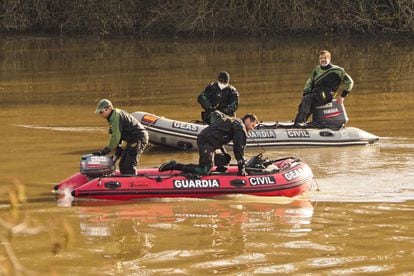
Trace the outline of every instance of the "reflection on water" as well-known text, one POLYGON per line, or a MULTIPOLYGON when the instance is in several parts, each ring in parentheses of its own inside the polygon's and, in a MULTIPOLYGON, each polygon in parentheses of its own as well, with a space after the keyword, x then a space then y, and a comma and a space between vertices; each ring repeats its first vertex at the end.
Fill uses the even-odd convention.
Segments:
MULTIPOLYGON (((7 38, 0 41, 0 46, 4 51, 0 64, 2 78, 0 100, 4 105, 54 105, 52 113, 58 115, 54 120, 68 124, 68 116, 61 106, 81 106, 84 111, 79 116, 85 119, 84 124, 96 125, 88 111, 98 98, 111 97, 116 104, 132 111, 140 110, 178 119, 189 120, 198 118, 200 110, 195 98, 207 84, 214 80, 218 71, 225 69, 231 73, 231 81, 241 93, 240 114, 250 111, 257 113, 262 120, 291 120, 295 115, 305 81, 317 61, 318 49, 327 48, 333 52, 333 62, 343 66, 356 82, 354 90, 346 102, 352 124, 381 136, 414 135, 412 131, 405 129, 414 114, 406 98, 413 86, 413 69, 414 51, 411 43, 397 41, 383 42, 353 39, 324 38, 307 41, 304 47, 302 38, 269 39, 265 41, 249 40, 237 40, 203 41, 160 39, 144 40, 95 40, 60 38, 7 38)), ((27 115, 39 114, 33 110, 26 110, 27 115)), ((78 125, 78 119, 70 123, 78 125)))
POLYGON ((125 203, 94 201, 81 201, 69 208, 55 208, 52 203, 33 204, 26 214, 37 221, 50 221, 50 216, 65 218, 79 235, 69 241, 68 247, 52 255, 46 234, 38 236, 28 236, 12 241, 15 248, 31 247, 30 251, 18 250, 17 254, 22 263, 29 269, 42 273, 53 271, 54 273, 93 275, 105 269, 107 274, 127 274, 144 273, 152 275, 172 273, 188 274, 281 273, 308 273, 312 271, 331 274, 347 274, 373 271, 394 274, 412 271, 412 248, 413 232, 409 231, 414 225, 411 219, 413 203, 358 203, 312 202, 307 199, 271 199, 249 196, 233 196, 216 199, 148 200, 125 203), (36 263, 48 264, 42 267, 34 265, 31 251, 45 252, 37 255, 36 263))
MULTIPOLYGON (((410 127, 414 113, 408 96, 414 86, 413 71, 414 49, 411 42, 385 41, 345 38, 306 39, 300 38, 269 39, 265 41, 243 40, 198 41, 174 39, 132 40, 100 40, 66 38, 2 37, 0 44, 0 121, 4 135, 0 141, 3 159, 0 163, 0 182, 3 188, 0 194, 0 222, 15 222, 25 216, 42 225, 45 231, 37 235, 17 235, 10 242, 17 258, 24 267, 42 274, 76 275, 165 274, 276 274, 280 273, 353 274, 376 272, 393 275, 412 271, 414 175, 414 128, 410 127), (229 70, 232 84, 241 92, 238 115, 253 111, 262 120, 290 120, 294 117, 305 81, 317 60, 318 51, 323 48, 333 51, 333 62, 344 67, 355 81, 355 88, 346 100, 349 124, 381 136, 380 144, 366 147, 292 148, 262 151, 268 157, 298 156, 310 165, 318 182, 320 190, 313 189, 298 199, 275 199, 239 196, 210 199, 165 201, 161 200, 118 203, 56 201, 49 192, 56 183, 79 170, 79 161, 82 154, 101 149, 108 139, 106 122, 94 114, 95 104, 99 98, 110 98, 118 106, 130 112, 140 110, 184 121, 198 119, 201 111, 195 98, 207 84, 214 80, 218 71, 229 70), (27 203, 17 206, 22 217, 16 218, 15 210, 10 212, 8 188, 16 178, 26 185, 27 203), (56 239, 67 240, 68 246, 52 248, 56 239), (73 238, 64 237, 70 227, 73 238)), ((172 159, 188 162, 197 162, 198 154, 152 146, 142 155, 141 166, 150 167, 172 159)), ((6 258, 1 258, 0 271, 5 267, 6 258)), ((257 150, 248 150, 248 157, 257 154, 257 150)), ((1 256, 6 256, 4 247, 0 247, 1 256)))
POLYGON ((75 127, 55 126, 48 126, 30 125, 15 125, 16 127, 20 127, 32 129, 45 130, 57 131, 72 132, 78 132, 82 133, 91 132, 93 133, 104 132, 106 133, 105 129, 101 127, 75 127))
POLYGON ((194 227, 213 229, 215 234, 210 241, 213 245, 218 243, 213 239, 222 236, 218 231, 227 231, 227 223, 236 224, 244 232, 271 232, 280 227, 280 223, 289 227, 298 228, 302 225, 309 225, 314 209, 308 200, 297 200, 273 199, 263 202, 259 199, 254 198, 257 202, 245 203, 243 199, 248 196, 234 196, 229 203, 225 198, 216 201, 200 200, 186 200, 173 204, 147 201, 138 206, 134 204, 125 204, 121 205, 101 201, 87 202, 77 202, 75 210, 83 220, 81 224, 82 233, 87 236, 108 236, 115 231, 113 221, 127 221, 136 220, 142 223, 165 229, 176 229, 182 225, 190 224, 194 227))

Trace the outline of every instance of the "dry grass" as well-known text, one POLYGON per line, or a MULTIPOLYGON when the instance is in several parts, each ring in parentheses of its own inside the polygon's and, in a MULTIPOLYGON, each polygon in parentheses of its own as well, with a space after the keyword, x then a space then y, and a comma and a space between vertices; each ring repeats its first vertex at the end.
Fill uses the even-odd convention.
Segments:
POLYGON ((378 0, 366 1, 362 0, 342 1, 335 0, 321 1, 296 0, 288 1, 262 0, 186 0, 171 1, 167 0, 64 0, 60 1, 50 0, 3 0, 0 9, 0 31, 69 33, 76 34, 88 34, 104 36, 123 35, 136 35, 146 33, 168 34, 231 35, 269 35, 290 32, 298 33, 315 32, 352 32, 376 34, 381 33, 388 33, 411 36, 414 32, 414 0, 378 0))
POLYGON ((70 224, 64 219, 56 221, 56 219, 50 221, 48 226, 40 225, 35 218, 33 218, 29 213, 20 209, 27 209, 24 204, 27 204, 26 190, 24 185, 20 181, 16 179, 10 187, 4 191, 9 197, 9 210, 2 210, 0 217, 0 275, 37 275, 38 273, 27 268, 19 262, 19 258, 14 249, 12 241, 20 236, 35 236, 46 232, 50 239, 50 250, 53 255, 57 255, 64 250, 70 249, 72 243, 74 239, 74 233, 70 224))

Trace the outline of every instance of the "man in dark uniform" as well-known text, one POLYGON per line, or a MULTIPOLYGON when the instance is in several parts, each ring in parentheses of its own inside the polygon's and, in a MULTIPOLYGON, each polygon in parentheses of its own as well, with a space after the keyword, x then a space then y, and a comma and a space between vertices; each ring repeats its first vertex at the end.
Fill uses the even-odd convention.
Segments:
POLYGON ((107 99, 103 99, 98 102, 95 112, 99 114, 109 122, 109 133, 111 136, 108 145, 98 152, 92 153, 95 155, 107 155, 113 150, 115 150, 115 155, 118 159, 120 157, 119 167, 121 174, 127 174, 129 175, 136 174, 136 167, 138 163, 138 160, 148 143, 148 134, 147 132, 139 121, 131 115, 122 109, 113 108, 112 102, 107 99))
POLYGON ((208 85, 204 90, 198 97, 198 102, 202 107, 205 111, 202 112, 202 119, 205 123, 209 124, 213 124, 218 120, 222 119, 226 116, 234 116, 239 104, 239 94, 236 88, 229 84, 230 78, 229 73, 223 71, 218 74, 218 80, 208 85))
POLYGON ((159 171, 176 170, 193 173, 199 175, 208 175, 212 169, 215 151, 233 140, 233 152, 238 164, 238 174, 243 176, 247 175, 246 168, 245 170, 246 164, 244 157, 244 150, 246 145, 247 133, 257 126, 258 120, 256 115, 248 113, 241 119, 234 117, 228 117, 224 120, 219 121, 215 124, 209 126, 200 132, 197 138, 197 143, 199 150, 199 165, 189 164, 186 165, 178 163, 174 160, 163 164, 160 166, 159 171))
POLYGON ((351 77, 347 74, 343 68, 336 65, 331 64, 331 55, 329 51, 324 50, 319 53, 319 62, 320 64, 315 67, 305 85, 302 99, 298 108, 298 112, 294 121, 296 127, 300 127, 305 125, 309 117, 313 112, 315 108, 331 102, 335 96, 336 92, 342 82, 344 85, 344 89, 338 99, 338 104, 342 104, 343 100, 351 91, 354 83, 351 77))

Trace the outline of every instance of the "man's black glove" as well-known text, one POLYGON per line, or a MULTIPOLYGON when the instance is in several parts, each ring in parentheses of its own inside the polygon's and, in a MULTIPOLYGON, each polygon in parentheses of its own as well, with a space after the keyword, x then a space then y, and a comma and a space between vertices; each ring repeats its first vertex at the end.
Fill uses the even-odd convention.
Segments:
POLYGON ((229 106, 228 106, 222 110, 222 112, 228 115, 233 113, 233 108, 229 106))
POLYGON ((351 91, 343 90, 341 94, 341 97, 345 98, 350 92, 351 91))
POLYGON ((242 160, 237 160, 238 166, 238 175, 242 176, 246 176, 249 174, 246 171, 246 163, 244 159, 240 159, 242 160))
POLYGON ((117 146, 115 149, 115 156, 116 158, 120 158, 122 156, 123 150, 120 146, 117 146))
POLYGON ((231 160, 231 156, 227 153, 223 153, 225 162, 227 165, 229 164, 231 160))
POLYGON ((243 176, 247 176, 248 174, 245 168, 246 167, 241 167, 243 168, 239 168, 238 173, 238 175, 243 176))
POLYGON ((100 151, 94 152, 91 154, 99 156, 103 156, 107 154, 111 151, 108 147, 106 147, 100 151))

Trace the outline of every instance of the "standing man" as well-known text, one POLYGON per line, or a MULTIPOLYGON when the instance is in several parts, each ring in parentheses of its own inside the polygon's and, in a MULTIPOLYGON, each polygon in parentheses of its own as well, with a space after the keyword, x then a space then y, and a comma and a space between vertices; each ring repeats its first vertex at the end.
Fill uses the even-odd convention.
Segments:
POLYGON ((207 175, 211 172, 215 151, 233 140, 233 152, 238 164, 238 175, 247 176, 246 167, 246 163, 244 157, 244 153, 248 132, 256 127, 258 120, 256 115, 248 113, 241 119, 234 117, 228 117, 224 120, 219 121, 215 124, 208 127, 201 131, 197 138, 197 142, 199 150, 199 165, 189 164, 186 165, 178 163, 174 160, 163 164, 160 166, 159 171, 176 170, 193 173, 199 175, 207 175))
POLYGON ((117 108, 114 108, 111 102, 107 99, 103 99, 98 102, 95 113, 99 113, 101 117, 106 119, 109 124, 109 133, 111 136, 108 145, 106 146, 100 151, 93 153, 95 155, 106 155, 114 149, 116 158, 120 158, 119 167, 121 174, 130 175, 136 174, 136 167, 139 159, 145 148, 148 143, 148 133, 137 119, 125 111, 117 108))
POLYGON ((354 83, 351 77, 347 74, 343 68, 336 65, 331 64, 331 53, 326 50, 322 50, 319 54, 319 64, 315 67, 305 85, 302 99, 298 108, 298 112, 294 121, 295 127, 301 127, 306 125, 307 120, 315 108, 331 102, 336 95, 336 92, 342 82, 344 86, 344 89, 338 99, 338 103, 341 104, 346 96, 351 92, 354 83))
POLYGON ((198 97, 198 102, 202 107, 205 111, 201 112, 202 121, 210 125, 227 116, 235 116, 235 113, 238 108, 239 100, 239 94, 236 88, 229 84, 230 78, 229 74, 225 71, 221 71, 218 75, 217 81, 212 83, 207 86, 204 90, 198 97))

